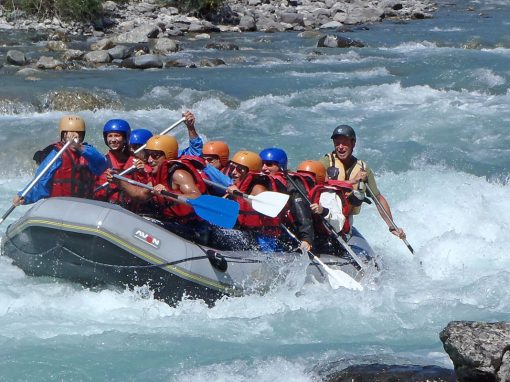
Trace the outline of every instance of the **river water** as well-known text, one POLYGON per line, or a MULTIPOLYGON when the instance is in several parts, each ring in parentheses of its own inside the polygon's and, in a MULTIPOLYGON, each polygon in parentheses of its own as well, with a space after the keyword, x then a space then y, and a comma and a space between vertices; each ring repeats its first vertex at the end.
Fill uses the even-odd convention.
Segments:
MULTIPOLYGON (((286 148, 292 167, 305 159, 318 158, 333 148, 329 137, 336 124, 352 124, 358 135, 356 154, 367 161, 376 172, 379 187, 390 202, 396 223, 404 227, 417 255, 413 257, 403 243, 390 234, 373 206, 366 206, 354 223, 384 260, 383 271, 361 292, 291 282, 276 287, 269 295, 224 299, 210 309, 201 301, 185 300, 175 308, 150 298, 147 291, 90 290, 68 282, 28 277, 5 257, 0 258, 0 380, 219 381, 313 381, 318 369, 334 361, 336 368, 362 363, 414 364, 453 367, 439 340, 439 332, 452 320, 508 320, 510 309, 510 190, 508 184, 510 169, 510 8, 505 1, 441 1, 436 18, 405 23, 388 21, 346 34, 365 43, 365 49, 316 49, 316 39, 302 39, 294 33, 268 34, 222 34, 217 38, 240 45, 240 51, 204 51, 204 41, 183 40, 183 55, 197 61, 202 57, 223 57, 227 63, 226 67, 140 71, 111 69, 44 73, 37 82, 12 75, 4 68, 0 78, 0 175, 0 211, 8 210, 13 193, 31 180, 33 151, 55 140, 57 120, 65 113, 53 111, 45 101, 52 90, 79 89, 100 94, 115 102, 116 107, 80 112, 88 123, 87 140, 106 152, 100 131, 107 118, 126 118, 133 127, 160 131, 180 118, 181 111, 189 109, 196 113, 198 132, 206 139, 225 139, 234 151, 243 148, 257 151, 270 145, 286 148)), ((43 48, 31 35, 2 33, 2 39, 22 40, 21 48, 30 53, 43 48)), ((18 207, 0 228, 2 232, 29 207, 18 207)), ((181 126, 174 131, 181 144, 186 145, 186 130, 181 126)))

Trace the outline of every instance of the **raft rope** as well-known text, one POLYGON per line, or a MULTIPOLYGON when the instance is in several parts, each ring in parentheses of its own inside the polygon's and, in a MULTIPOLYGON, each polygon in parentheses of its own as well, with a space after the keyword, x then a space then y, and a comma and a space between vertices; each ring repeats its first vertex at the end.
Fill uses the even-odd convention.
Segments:
MULTIPOLYGON (((66 247, 59 244, 43 252, 33 253, 28 252, 17 246, 11 238, 7 236, 7 241, 13 245, 17 250, 25 254, 30 255, 44 256, 55 250, 64 250, 83 261, 89 263, 105 267, 128 269, 145 269, 158 268, 176 265, 184 262, 197 260, 210 259, 207 255, 203 256, 199 256, 177 260, 171 262, 167 262, 159 264, 141 265, 119 265, 109 264, 88 259, 80 255, 66 247)), ((227 262, 234 263, 262 263, 262 260, 250 259, 242 259, 229 256, 221 255, 227 262)))

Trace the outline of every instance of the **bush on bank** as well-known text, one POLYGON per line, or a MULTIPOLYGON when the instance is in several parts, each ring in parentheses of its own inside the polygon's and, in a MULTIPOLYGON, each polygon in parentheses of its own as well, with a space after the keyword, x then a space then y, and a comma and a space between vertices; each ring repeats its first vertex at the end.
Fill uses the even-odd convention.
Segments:
POLYGON ((20 10, 25 12, 29 15, 33 15, 41 19, 56 17, 63 20, 82 21, 86 21, 91 20, 101 13, 101 0, 10 0, 3 5, 8 9, 13 10, 20 10))
MULTIPOLYGON (((6 9, 11 11, 18 10, 25 12, 26 14, 35 16, 40 19, 56 17, 63 20, 72 21, 91 21, 101 15, 102 11, 102 4, 106 0, 11 0, 0 2, 6 9)), ((160 6, 172 6, 177 7, 180 11, 198 16, 203 16, 214 12, 223 5, 224 0, 159 0, 160 6)), ((118 3, 126 3, 130 0, 113 0, 118 3)))

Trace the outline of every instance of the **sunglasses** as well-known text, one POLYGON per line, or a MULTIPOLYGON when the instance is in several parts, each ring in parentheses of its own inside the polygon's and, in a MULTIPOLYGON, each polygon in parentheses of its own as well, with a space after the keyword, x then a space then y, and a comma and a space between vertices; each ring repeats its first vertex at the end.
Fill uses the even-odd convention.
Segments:
POLYGON ((235 169, 238 173, 243 173, 248 171, 248 168, 242 165, 237 164, 233 162, 230 162, 229 167, 229 169, 232 173, 235 169))
POLYGON ((264 161, 261 163, 267 167, 279 166, 279 163, 275 161, 264 161))
POLYGON ((164 156, 166 154, 162 151, 156 150, 145 150, 145 152, 147 156, 147 158, 151 157, 156 160, 164 156))
POLYGON ((207 156, 203 156, 203 159, 208 162, 209 162, 209 163, 219 159, 219 157, 215 155, 209 155, 207 156))

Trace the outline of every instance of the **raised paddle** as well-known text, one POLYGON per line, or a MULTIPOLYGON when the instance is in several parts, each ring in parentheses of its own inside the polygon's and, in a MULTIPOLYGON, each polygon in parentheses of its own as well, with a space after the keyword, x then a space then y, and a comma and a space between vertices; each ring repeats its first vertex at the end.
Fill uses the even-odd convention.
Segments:
MULTIPOLYGON (((308 251, 301 249, 302 252, 306 253, 309 257, 313 264, 319 264, 322 268, 326 272, 328 276, 328 280, 330 284, 333 289, 338 289, 339 287, 343 287, 349 289, 363 291, 363 286, 357 281, 345 272, 339 269, 333 269, 328 266, 323 262, 315 255, 310 251, 308 251)), ((301 241, 291 232, 289 228, 282 224, 281 226, 285 229, 290 236, 298 243, 301 241)))
MULTIPOLYGON (((25 189, 20 196, 20 198, 24 198, 37 183, 52 166, 68 147, 73 141, 77 144, 77 140, 68 140, 64 145, 50 161, 42 170, 31 182, 25 189)), ((0 220, 0 224, 5 220, 16 207, 17 206, 13 204, 4 214, 0 220)))
MULTIPOLYGON (((386 217, 390 222, 392 226, 393 229, 397 230, 399 229, 397 225, 395 224, 393 220, 389 214, 378 199, 377 197, 374 197, 374 194, 371 189, 367 182, 366 184, 365 182, 367 188, 376 204, 386 217)), ((402 238, 403 241, 406 245, 410 252, 414 255, 415 255, 414 249, 412 247, 409 243, 406 238, 402 238)))
MULTIPOLYGON (((264 215, 271 217, 276 217, 285 206, 289 198, 289 195, 277 192, 269 191, 264 191, 257 195, 252 195, 246 194, 238 190, 233 190, 232 194, 239 196, 251 201, 252 208, 256 211, 264 215)), ((205 179, 204 182, 211 185, 227 191, 227 187, 215 182, 205 179)))
MULTIPOLYGON (((331 236, 338 241, 341 245, 358 265, 359 265, 362 270, 366 270, 367 266, 351 248, 343 238, 338 234, 333 226, 323 217, 323 216, 319 215, 326 229, 331 236)), ((285 175, 288 181, 293 184, 296 189, 301 195, 306 202, 310 205, 312 204, 305 192, 302 189, 289 174, 285 171, 285 175)))
MULTIPOLYGON (((161 194, 180 203, 184 203, 193 207, 195 212, 197 215, 215 225, 226 228, 233 228, 237 220, 239 212, 239 203, 226 199, 210 195, 201 195, 195 199, 187 198, 182 195, 180 195, 163 190, 161 194)), ((155 187, 142 183, 114 174, 113 177, 133 185, 141 187, 153 191, 155 187)))
MULTIPOLYGON (((172 125, 160 133, 159 135, 164 135, 171 131, 172 130, 181 123, 185 121, 185 118, 183 117, 172 125)), ((133 165, 119 173, 121 176, 129 173, 135 169, 136 167, 137 166, 133 165)), ((97 187, 94 189, 94 193, 95 193, 103 189, 108 186, 109 182, 106 182, 101 185, 97 187)), ((146 144, 144 144, 134 151, 134 154, 138 153, 146 147, 146 144)))

